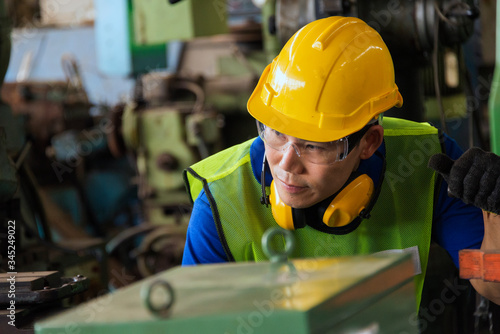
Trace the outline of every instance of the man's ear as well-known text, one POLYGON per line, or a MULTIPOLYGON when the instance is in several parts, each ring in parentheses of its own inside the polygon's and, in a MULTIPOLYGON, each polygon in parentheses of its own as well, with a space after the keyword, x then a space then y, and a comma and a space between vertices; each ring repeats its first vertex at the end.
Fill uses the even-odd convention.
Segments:
POLYGON ((377 150, 383 142, 383 138, 384 130, 381 125, 372 125, 361 139, 359 144, 361 152, 359 157, 362 159, 367 159, 371 157, 377 150))

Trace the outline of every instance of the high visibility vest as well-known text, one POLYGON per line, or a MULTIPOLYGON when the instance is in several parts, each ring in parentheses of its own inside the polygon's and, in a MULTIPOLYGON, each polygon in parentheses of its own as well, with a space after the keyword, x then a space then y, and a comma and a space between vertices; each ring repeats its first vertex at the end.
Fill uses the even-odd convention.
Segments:
MULTIPOLYGON (((379 197, 372 210, 370 218, 362 221, 359 227, 352 232, 344 235, 334 235, 318 231, 308 226, 293 232, 296 240, 296 245, 291 258, 329 257, 370 254, 390 250, 404 250, 413 252, 416 271, 415 279, 417 306, 419 305, 427 266, 431 235, 436 173, 426 166, 430 156, 442 151, 437 129, 427 124, 386 117, 383 122, 386 151, 386 171, 379 197)), ((271 208, 260 204, 261 187, 252 170, 249 151, 253 139, 234 146, 199 162, 186 170, 184 175, 188 191, 194 202, 202 188, 206 191, 221 242, 229 259, 236 261, 259 261, 268 260, 262 249, 261 238, 266 229, 279 226, 272 217, 271 208)), ((275 250, 285 250, 285 239, 273 238, 275 250)))

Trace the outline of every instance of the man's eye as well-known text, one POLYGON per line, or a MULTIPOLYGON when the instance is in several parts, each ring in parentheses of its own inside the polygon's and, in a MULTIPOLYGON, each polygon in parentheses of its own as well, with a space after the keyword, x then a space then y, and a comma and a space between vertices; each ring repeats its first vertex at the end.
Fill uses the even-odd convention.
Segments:
POLYGON ((272 130, 272 135, 278 137, 283 137, 285 136, 281 133, 275 130, 272 130))
POLYGON ((316 151, 320 152, 325 150, 325 148, 321 146, 310 144, 306 144, 305 147, 308 151, 316 151))

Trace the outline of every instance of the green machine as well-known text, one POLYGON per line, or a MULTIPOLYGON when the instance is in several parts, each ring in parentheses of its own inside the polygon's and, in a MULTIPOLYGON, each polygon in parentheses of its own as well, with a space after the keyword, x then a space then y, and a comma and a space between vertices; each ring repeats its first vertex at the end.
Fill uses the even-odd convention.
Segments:
POLYGON ((142 1, 138 0, 96 0, 94 3, 96 15, 95 31, 96 41, 96 53, 99 71, 105 75, 116 76, 122 76, 137 75, 167 66, 171 66, 172 59, 165 59, 171 47, 170 42, 174 40, 185 40, 201 36, 208 36, 227 32, 225 3, 217 0, 186 0, 175 5, 163 0, 142 1))
MULTIPOLYGON (((175 268, 159 273, 35 324, 35 333, 40 334, 77 333, 82 334, 171 333, 235 334, 240 333, 403 333, 419 333, 413 282, 414 265, 410 255, 389 253, 366 256, 300 259, 291 261, 279 260, 284 254, 276 254, 265 240, 274 237, 266 233, 263 238, 264 246, 271 258, 271 262, 203 265, 175 268)), ((287 245, 294 244, 292 239, 287 245)))
POLYGON ((136 265, 139 277, 145 277, 180 263, 191 206, 190 201, 185 190, 182 174, 184 168, 221 149, 221 129, 224 124, 223 116, 207 101, 206 80, 201 74, 180 74, 179 69, 184 60, 185 44, 192 39, 228 33, 226 3, 214 0, 189 0, 174 4, 164 0, 141 1, 137 0, 100 0, 96 2, 96 46, 100 70, 106 74, 134 75, 136 80, 132 98, 127 102, 116 106, 110 116, 114 129, 106 138, 113 157, 128 157, 136 173, 131 183, 137 186, 140 205, 141 224, 124 230, 107 243, 108 254, 120 257, 120 261, 136 265))
POLYGON ((500 14, 500 6, 497 1, 496 12, 497 10, 496 31, 496 38, 495 67, 493 80, 491 86, 491 91, 489 101, 490 133, 491 151, 497 154, 500 154, 500 20, 498 19, 500 14))

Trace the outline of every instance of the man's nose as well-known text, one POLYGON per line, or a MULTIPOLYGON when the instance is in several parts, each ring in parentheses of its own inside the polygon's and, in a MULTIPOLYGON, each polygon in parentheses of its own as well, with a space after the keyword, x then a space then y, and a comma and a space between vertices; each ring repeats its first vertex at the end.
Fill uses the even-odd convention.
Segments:
POLYGON ((301 168, 300 152, 296 146, 291 143, 287 144, 287 146, 283 147, 282 151, 283 153, 279 165, 283 170, 290 172, 297 172, 301 168))
POLYGON ((299 148, 294 144, 292 142, 288 142, 282 149, 284 155, 288 153, 290 151, 291 153, 291 150, 288 149, 291 147, 292 147, 298 157, 300 157, 301 156, 299 148))

